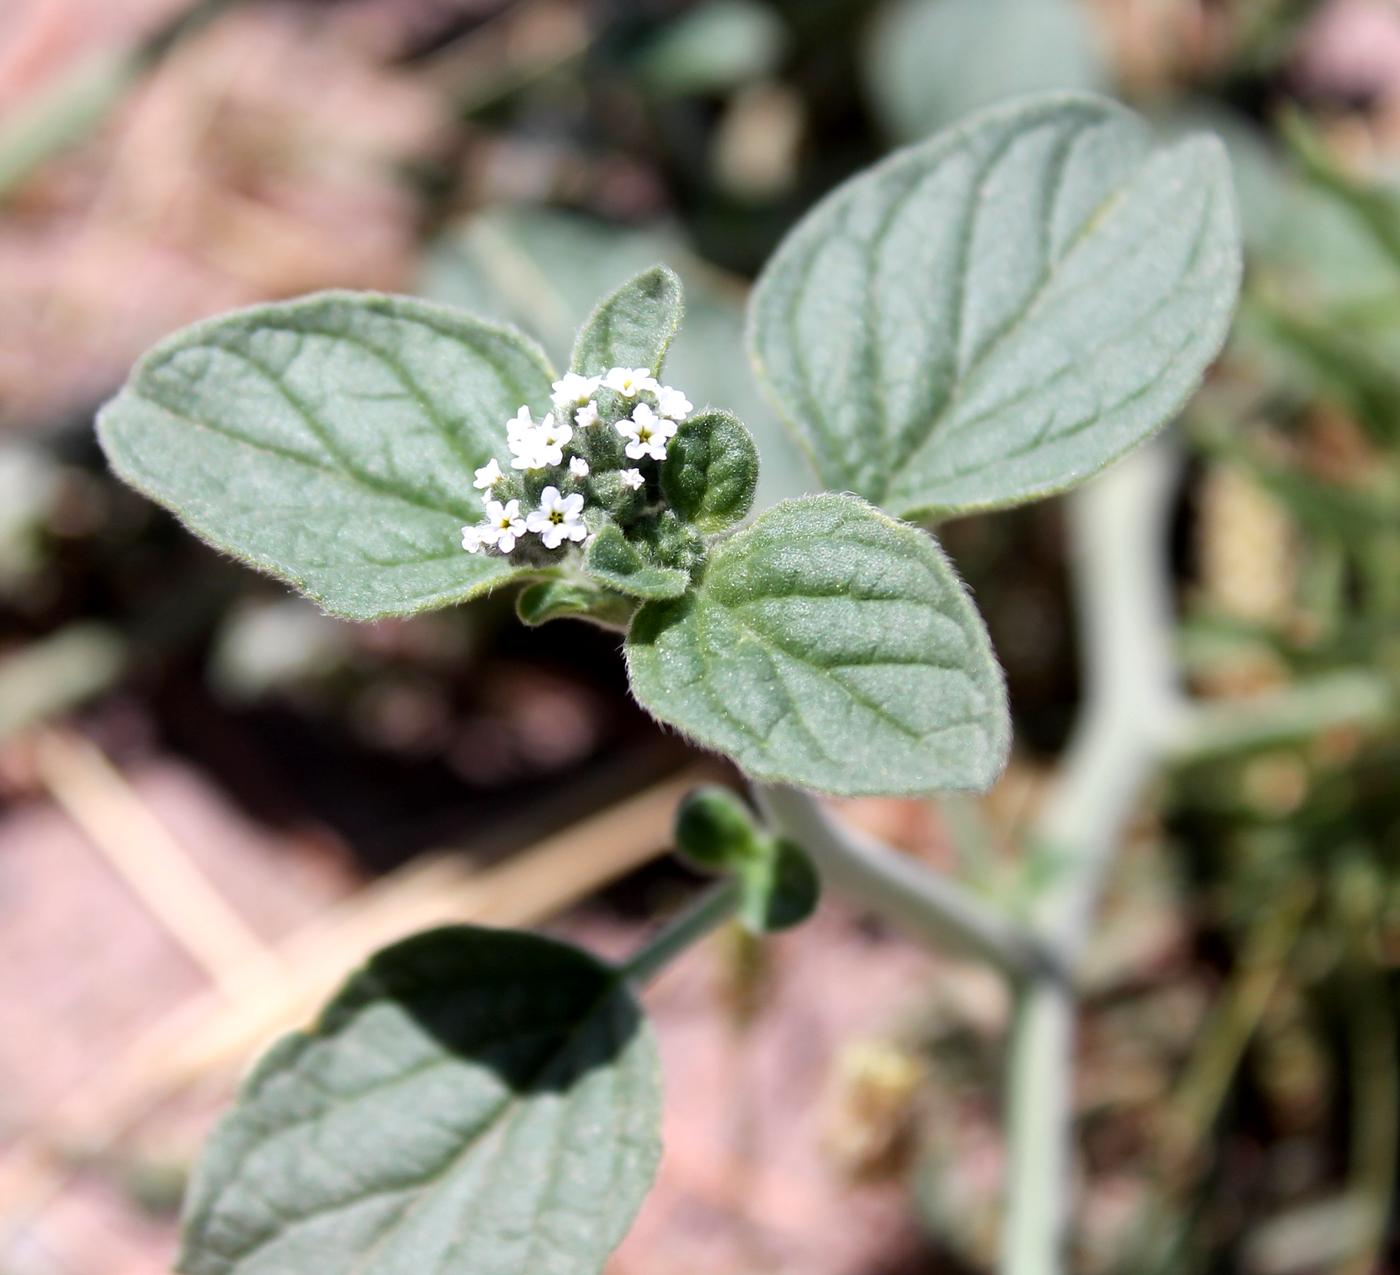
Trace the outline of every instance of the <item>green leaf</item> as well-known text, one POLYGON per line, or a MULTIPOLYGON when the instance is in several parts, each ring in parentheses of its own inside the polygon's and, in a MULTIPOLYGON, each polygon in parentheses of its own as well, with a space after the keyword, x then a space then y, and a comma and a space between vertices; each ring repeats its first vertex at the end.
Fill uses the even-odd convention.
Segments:
POLYGON ((759 473, 758 455, 752 437, 742 422, 727 412, 709 411, 700 413, 683 423, 670 443, 659 475, 663 494, 680 518, 710 535, 744 519, 752 506, 759 473))
POLYGON ((755 934, 771 933, 794 927, 807 919, 815 911, 820 899, 820 879, 809 857, 800 846, 786 838, 768 839, 761 853, 740 868, 741 893, 738 918, 744 927, 755 934))
POLYGON ((686 571, 657 565, 649 560, 638 547, 627 540, 617 525, 610 523, 599 531, 589 543, 584 556, 584 569, 589 576, 610 588, 629 596, 644 599, 669 599, 681 596, 689 586, 690 578, 686 571))
POLYGON ((810 451, 827 487, 855 491, 908 518, 935 518, 1029 501, 1076 485, 1141 442, 1182 408, 1226 336, 1238 289, 1241 256, 1227 163, 1218 140, 1200 137, 1154 152, 1134 115, 1097 99, 1059 96, 996 110, 902 152, 840 187, 801 222, 765 269, 750 304, 750 345, 757 372, 810 451))
POLYGON ((462 551, 459 528, 483 516, 472 470, 505 453, 505 421, 524 403, 538 411, 547 405, 552 372, 539 349, 521 334, 415 299, 369 294, 324 293, 289 303, 247 309, 189 327, 161 343, 138 364, 126 386, 98 417, 98 434, 113 470, 218 548, 295 586, 332 613, 361 621, 461 602, 516 574, 504 560, 462 551))
POLYGON ((658 265, 635 276, 601 301, 579 331, 573 350, 571 369, 577 372, 596 376, 615 366, 631 368, 646 367, 654 374, 659 373, 667 351, 679 327, 683 311, 682 288, 679 278, 667 267, 658 265))
POLYGON ((901 0, 882 8, 867 49, 865 76, 876 111, 892 134, 905 141, 920 138, 994 102, 1021 95, 1058 90, 1096 91, 1106 87, 1109 79, 1092 20, 1078 0, 901 0))
POLYGON ((988 787, 1005 764, 1009 725, 1002 679, 979 615, 933 539, 848 495, 825 495, 781 503, 713 551, 701 581, 680 600, 644 605, 633 621, 626 647, 632 689, 645 708, 700 742, 729 755, 754 778, 843 794, 891 794, 988 787))
POLYGON ((545 580, 528 585, 516 596, 517 617, 529 627, 537 627, 552 620, 567 618, 590 619, 605 627, 625 630, 637 606, 636 602, 606 590, 594 588, 571 580, 545 580))
POLYGON ((179 1269, 187 1275, 282 1275, 316 1271, 380 1275, 432 1271, 496 1275, 592 1275, 627 1229, 652 1179, 659 1155, 660 1083, 654 1040, 618 974, 577 949, 531 935, 459 926, 418 935, 381 952, 334 999, 314 1029, 282 1039, 257 1066, 206 1149, 189 1192, 179 1269))
POLYGON ((734 793, 723 787, 711 785, 689 792, 677 808, 674 829, 674 838, 677 851, 696 866, 712 872, 732 871, 744 860, 761 854, 763 837, 748 810, 734 793))

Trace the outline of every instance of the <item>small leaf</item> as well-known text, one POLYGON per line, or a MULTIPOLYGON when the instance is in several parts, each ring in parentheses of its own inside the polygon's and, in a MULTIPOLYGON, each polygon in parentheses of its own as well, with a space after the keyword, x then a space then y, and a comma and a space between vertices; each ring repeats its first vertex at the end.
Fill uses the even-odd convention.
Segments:
POLYGON ((552 372, 536 345, 517 333, 419 300, 370 294, 323 293, 297 301, 243 310, 186 328, 160 344, 138 364, 125 388, 98 416, 98 434, 113 470, 213 545, 295 586, 334 614, 358 620, 409 614, 466 600, 516 574, 502 558, 467 554, 460 546, 460 527, 483 517, 472 471, 506 452, 505 423, 522 403, 540 409, 548 400, 552 372))
POLYGON ((607 297, 595 309, 581 328, 574 346, 571 366, 573 371, 596 376, 615 366, 630 368, 645 367, 657 375, 681 320, 683 307, 681 282, 671 269, 658 265, 635 276, 607 297))
POLYGON ((311 1271, 391 1275, 406 1271, 471 1272, 475 1275, 593 1275, 627 1229, 652 1179, 659 1155, 660 1083, 654 1040, 616 972, 576 949, 526 934, 458 926, 418 935, 381 952, 334 999, 314 1029, 282 1039, 258 1065, 208 1145, 189 1192, 179 1269, 187 1275, 284 1275, 311 1271))
POLYGON ((684 422, 668 445, 660 476, 662 492, 679 517, 709 535, 742 520, 751 509, 758 480, 759 463, 754 441, 743 423, 729 413, 707 410, 684 422))
POLYGON ((759 376, 810 451, 828 488, 853 490, 908 518, 933 518, 1026 502, 1074 486, 1142 441, 1181 409, 1224 340, 1239 288, 1240 248, 1227 162, 1218 140, 1201 137, 1155 152, 1134 115, 1097 99, 1057 96, 994 110, 896 155, 840 187, 803 220, 764 270, 750 307, 750 347, 759 376))
POLYGON ((990 786, 1005 762, 1010 728, 1002 679, 980 618, 935 541, 915 528, 896 522, 853 496, 827 495, 783 502, 714 550, 701 580, 681 599, 645 605, 634 618, 626 649, 633 692, 655 716, 725 754, 756 778, 848 795, 913 793, 990 786))
POLYGON ((689 574, 683 570, 657 565, 649 560, 638 547, 627 540, 616 524, 609 523, 590 540, 584 556, 584 569, 588 575, 610 588, 633 597, 644 599, 669 599, 681 596, 690 584, 689 574))
POLYGON ((763 837, 750 813, 730 790, 717 786, 706 786, 688 793, 677 809, 674 832, 676 850, 696 866, 709 871, 730 871, 743 861, 761 854, 763 837))
POLYGON ((768 839, 761 853, 740 868, 741 893, 738 917, 745 928, 756 934, 771 933, 794 927, 807 919, 815 910, 820 899, 820 880, 814 865, 799 845, 785 838, 768 839))
POLYGON ((537 627, 552 620, 567 618, 590 619, 604 627, 625 630, 637 606, 636 602, 606 590, 593 588, 572 580, 546 580, 533 583, 521 590, 516 599, 517 616, 526 626, 537 627))

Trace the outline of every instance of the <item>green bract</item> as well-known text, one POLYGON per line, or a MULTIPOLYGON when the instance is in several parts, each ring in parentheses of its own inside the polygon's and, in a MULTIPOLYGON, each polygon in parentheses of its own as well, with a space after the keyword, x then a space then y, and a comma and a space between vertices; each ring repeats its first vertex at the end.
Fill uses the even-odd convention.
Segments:
POLYGON ((685 592, 690 582, 689 575, 683 570, 668 567, 654 563, 644 549, 628 541, 617 525, 609 525, 599 532, 588 546, 584 558, 584 570, 596 582, 628 596, 643 599, 663 599, 677 597, 685 592))
POLYGON ((989 786, 1003 767, 1010 736, 1002 678, 980 618, 945 557, 930 537, 853 497, 830 494, 784 502, 714 549, 699 582, 680 600, 646 604, 633 621, 626 648, 632 687, 639 700, 661 719, 732 757, 752 776, 841 794, 908 793, 989 786))
POLYGON ((617 973, 576 949, 526 934, 454 926, 416 936, 378 954, 332 1001, 313 1030, 281 1040, 258 1065, 206 1150, 188 1196, 180 1270, 190 1275, 287 1275, 291 1272, 470 1272, 474 1275, 587 1275, 597 1272, 632 1220, 659 1160, 660 1083, 654 1040, 617 973))
POLYGON ((653 374, 659 372, 668 348, 680 325, 683 310, 681 282, 670 269, 658 266, 638 274, 602 301, 586 321, 575 342, 570 370, 587 374, 598 373, 614 366, 649 369, 653 374))
POLYGON ((1239 286, 1240 249, 1227 163, 1219 142, 1203 137, 1155 152, 1137 117, 1097 98, 1053 97, 994 110, 895 155, 836 190, 799 224, 764 270, 750 308, 750 341, 754 362, 777 405, 805 441, 827 487, 853 490, 905 517, 925 519, 1020 503, 1076 485, 1150 435, 1179 410, 1224 341, 1239 286))
POLYGON ((752 439, 742 422, 727 412, 709 411, 696 416, 684 423, 671 443, 660 473, 661 489, 678 516, 706 534, 719 531, 745 518, 752 505, 758 478, 759 459, 752 439))
POLYGON ((552 371, 535 344, 512 330, 409 298, 329 292, 286 304, 256 307, 195 325, 161 343, 139 363, 124 390, 99 414, 98 435, 113 467, 128 482, 176 513, 187 526, 212 544, 298 587, 332 613, 360 621, 462 602, 516 574, 506 561, 468 556, 460 547, 460 527, 483 515, 472 472, 505 447, 505 423, 520 404, 547 405, 552 371))

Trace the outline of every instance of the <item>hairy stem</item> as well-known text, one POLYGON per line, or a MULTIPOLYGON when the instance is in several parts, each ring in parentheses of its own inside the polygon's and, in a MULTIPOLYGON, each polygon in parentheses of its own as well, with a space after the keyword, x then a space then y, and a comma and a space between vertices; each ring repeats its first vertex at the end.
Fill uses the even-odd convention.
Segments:
MULTIPOLYGON (((1064 866, 1035 907, 1035 922, 1065 968, 1074 969, 1081 958, 1110 864, 1146 785, 1169 747, 1183 714, 1171 645, 1172 601, 1166 544, 1177 465, 1164 443, 1143 448, 1074 496, 1069 505, 1070 543, 1083 650, 1086 702, 1055 786, 1042 809, 1033 836, 1064 866)), ((1062 1269, 1072 1207, 1073 1149, 1073 1065, 1076 1001, 1069 983, 1040 980, 1023 992, 1015 1007, 1008 1072, 1006 1126, 1008 1166, 1001 1269, 1005 1275, 1056 1275, 1062 1269)))
POLYGON ((620 968, 621 977, 635 985, 641 985, 650 980, 677 957, 729 919, 736 911, 740 898, 739 883, 735 878, 726 878, 710 887, 641 946, 620 968))
POLYGON ((1062 1267, 1072 1196, 1073 1053, 1077 1002, 1072 988, 1063 981, 1041 976, 1021 989, 1014 1009, 1007 1074, 1005 1216, 1001 1269, 1013 1275, 1055 1275, 1062 1267))
POLYGON ((809 794, 789 787, 758 785, 753 794, 768 821, 805 849, 817 865, 824 881, 851 899, 930 943, 949 946, 983 958, 1016 981, 1051 967, 1050 957, 1016 922, 958 882, 842 824, 809 794))

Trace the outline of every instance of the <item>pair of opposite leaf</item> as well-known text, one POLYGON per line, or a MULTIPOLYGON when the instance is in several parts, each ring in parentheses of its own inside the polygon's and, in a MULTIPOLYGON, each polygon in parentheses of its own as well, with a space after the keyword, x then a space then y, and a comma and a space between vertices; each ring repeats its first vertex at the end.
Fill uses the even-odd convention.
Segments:
MULTIPOLYGON (((836 190, 798 225, 763 272, 750 303, 750 351, 759 376, 831 493, 782 502, 734 533, 753 496, 752 440, 733 416, 701 412, 664 495, 703 548, 686 571, 662 563, 613 529, 590 544, 583 571, 542 572, 459 550, 459 527, 482 516, 470 475, 503 447, 505 423, 521 403, 543 410, 554 373, 539 347, 517 332, 412 299, 335 293, 237 313, 188 328, 153 350, 101 417, 98 430, 115 470, 217 546, 295 585, 333 613, 361 620, 453 604, 515 580, 525 585, 519 609, 530 622, 581 613, 627 628, 626 659, 634 694, 655 716, 733 758, 754 778, 841 793, 903 793, 986 786, 1000 773, 1010 736, 1002 679, 979 616, 934 539, 908 523, 1020 503, 1072 487, 1149 436, 1180 408, 1224 339, 1239 284, 1239 245, 1227 168, 1217 143, 1197 138, 1158 151, 1135 116, 1095 98, 1055 97, 1000 108, 898 154, 836 190)), ((599 306, 578 335, 572 370, 593 374, 615 365, 658 369, 681 318, 679 284, 658 269, 627 283, 599 306)))

